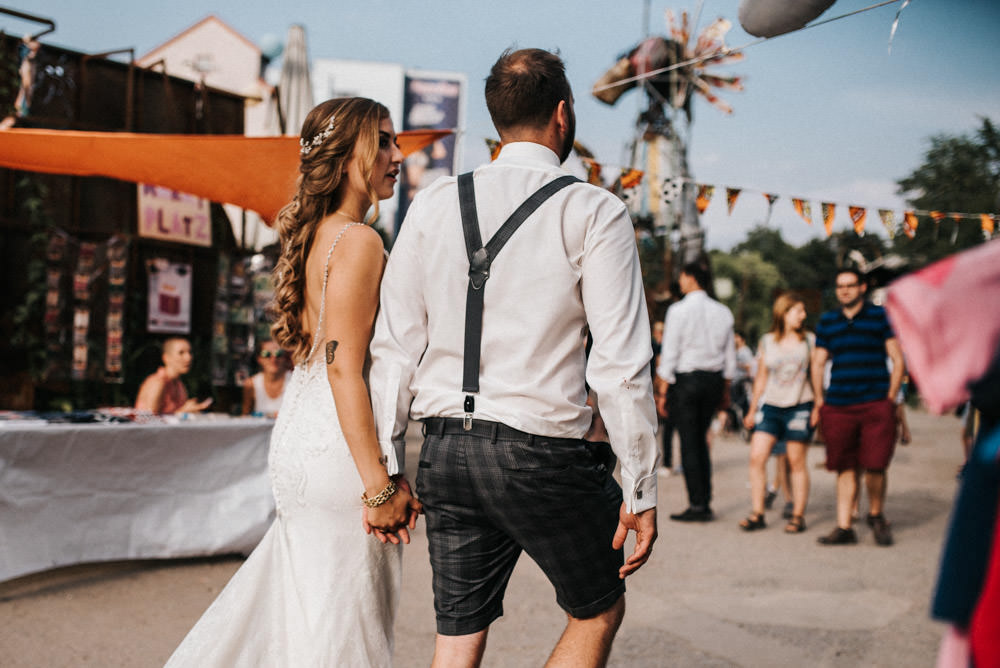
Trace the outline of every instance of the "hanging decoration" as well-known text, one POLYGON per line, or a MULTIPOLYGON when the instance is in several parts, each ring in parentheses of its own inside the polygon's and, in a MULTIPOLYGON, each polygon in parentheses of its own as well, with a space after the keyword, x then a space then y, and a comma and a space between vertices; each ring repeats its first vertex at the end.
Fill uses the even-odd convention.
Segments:
POLYGON ((798 214, 805 220, 807 224, 812 224, 812 219, 811 206, 809 202, 799 198, 792 198, 793 207, 798 214))
MULTIPOLYGON (((663 203, 668 203, 679 199, 684 188, 689 186, 696 194, 695 204, 699 214, 704 214, 710 205, 716 188, 725 188, 728 215, 732 215, 742 193, 748 191, 761 193, 768 203, 767 221, 770 221, 774 205, 779 199, 786 196, 771 192, 757 191, 742 187, 697 183, 689 178, 679 177, 669 177, 659 181, 641 170, 624 167, 617 167, 621 176, 608 188, 628 202, 637 195, 637 191, 643 180, 658 181, 663 203)), ((946 212, 939 210, 907 210, 900 216, 903 232, 912 238, 916 232, 918 216, 926 216, 935 221, 936 225, 946 218, 954 221, 951 237, 955 241, 956 230, 963 220, 977 220, 986 236, 992 236, 996 231, 996 214, 985 213, 946 212)), ((890 239, 894 238, 897 227, 897 217, 892 209, 846 204, 855 233, 864 234, 868 209, 876 209, 890 239)), ((812 206, 807 199, 799 197, 788 197, 796 213, 808 224, 812 224, 812 206)), ((590 158, 582 159, 588 170, 588 178, 599 185, 605 185, 599 178, 610 165, 600 163, 590 158)), ((822 202, 822 213, 825 231, 830 236, 838 203, 831 202, 822 202)))
POLYGON ((726 191, 727 207, 728 213, 730 216, 742 189, 727 187, 726 191))
POLYGON ((833 203, 821 202, 823 223, 828 237, 832 232, 832 228, 835 215, 836 205, 833 203))
POLYGON ((707 209, 714 191, 714 186, 710 185, 700 184, 698 186, 698 193, 696 199, 696 204, 699 214, 702 214, 707 209))
POLYGON ((890 240, 894 239, 895 233, 895 217, 893 211, 885 209, 879 209, 878 212, 884 227, 886 228, 888 236, 890 240))
POLYGON ((105 382, 123 383, 122 368, 126 272, 128 252, 128 242, 124 237, 114 236, 108 240, 106 254, 108 265, 108 299, 106 325, 105 382))
POLYGON ((865 208, 851 205, 853 206, 849 206, 849 215, 852 221, 855 233, 860 236, 863 236, 864 232, 867 212, 865 208))

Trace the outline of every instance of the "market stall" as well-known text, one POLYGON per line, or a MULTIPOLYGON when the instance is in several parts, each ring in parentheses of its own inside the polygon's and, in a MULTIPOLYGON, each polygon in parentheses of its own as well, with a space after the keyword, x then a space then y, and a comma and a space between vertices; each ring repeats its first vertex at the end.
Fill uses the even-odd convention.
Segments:
POLYGON ((196 419, 153 423, 53 424, 38 420, 0 420, 0 581, 69 564, 109 560, 181 557, 250 552, 263 535, 272 518, 274 505, 267 476, 267 451, 273 420, 207 416, 196 419))

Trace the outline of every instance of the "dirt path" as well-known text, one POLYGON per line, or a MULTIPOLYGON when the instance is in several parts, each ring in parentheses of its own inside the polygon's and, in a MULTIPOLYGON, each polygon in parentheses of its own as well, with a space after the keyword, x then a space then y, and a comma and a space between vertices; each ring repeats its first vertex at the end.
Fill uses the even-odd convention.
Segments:
MULTIPOLYGON (((735 526, 750 505, 746 471, 747 445, 730 437, 718 439, 713 447, 716 522, 704 525, 677 524, 666 517, 686 506, 683 479, 660 477, 660 537, 652 560, 628 582, 628 611, 612 654, 611 665, 632 668, 667 666, 932 666, 942 626, 928 618, 928 607, 961 457, 957 419, 910 412, 914 443, 898 450, 891 470, 886 514, 895 527, 896 545, 887 549, 876 546, 866 526, 859 527, 859 546, 821 547, 815 539, 834 525, 833 476, 822 469, 822 447, 812 447, 809 454, 812 489, 806 534, 784 535, 778 501, 765 530, 746 535, 735 526)), ((149 562, 121 562, 64 568, 0 584, 0 665, 7 667, 159 667, 242 561, 238 558, 149 562)), ((484 667, 540 666, 561 632, 564 618, 544 577, 531 561, 522 559, 510 583, 503 616, 492 628, 484 667)), ((433 648, 434 624, 423 526, 404 553, 404 587, 396 634, 398 667, 428 666, 433 648)), ((407 461, 415 467, 415 451, 407 461)))

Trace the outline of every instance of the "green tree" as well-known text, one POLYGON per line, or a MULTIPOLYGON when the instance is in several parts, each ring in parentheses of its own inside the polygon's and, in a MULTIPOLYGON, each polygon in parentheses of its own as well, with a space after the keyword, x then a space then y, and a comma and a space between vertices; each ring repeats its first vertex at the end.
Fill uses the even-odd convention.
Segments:
MULTIPOLYGON (((941 134, 930 137, 930 147, 924 155, 924 162, 908 176, 898 181, 899 193, 905 197, 908 205, 918 209, 940 211, 944 213, 956 212, 975 213, 996 211, 1000 206, 1000 133, 990 119, 982 118, 982 125, 976 133, 956 136, 941 134)), ((898 234, 892 248, 905 257, 910 258, 917 267, 978 244, 984 240, 979 220, 964 219, 957 223, 948 217, 936 224, 928 217, 920 217, 917 231, 913 239, 898 234)))
POLYGON ((750 342, 756 341, 770 326, 772 304, 777 291, 788 286, 778 267, 765 259, 759 251, 746 251, 728 253, 716 250, 709 253, 719 300, 732 310, 736 328, 744 331, 750 342))

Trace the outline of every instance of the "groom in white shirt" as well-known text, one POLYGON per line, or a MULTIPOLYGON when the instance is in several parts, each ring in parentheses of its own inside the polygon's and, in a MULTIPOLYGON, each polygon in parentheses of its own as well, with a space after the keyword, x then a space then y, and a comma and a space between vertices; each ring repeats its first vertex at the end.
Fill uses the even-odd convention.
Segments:
POLYGON ((554 665, 603 666, 624 613, 624 578, 647 561, 656 535, 656 420, 649 369, 651 354, 648 323, 632 223, 623 202, 605 190, 573 179, 559 166, 571 152, 575 128, 573 99, 561 59, 545 50, 526 49, 502 54, 486 81, 486 102, 504 145, 497 159, 466 176, 442 178, 418 194, 409 209, 386 268, 372 349, 372 396, 380 440, 401 448, 409 418, 423 421, 425 437, 415 486, 426 513, 437 623, 434 666, 479 666, 490 623, 501 615, 505 587, 520 553, 526 550, 550 579, 569 622, 550 659, 554 665), (583 441, 592 421, 585 380, 596 393, 611 444, 583 441), (528 212, 510 235, 496 233, 523 205, 528 212), (622 549, 628 531, 636 531, 636 548, 626 559, 622 549), (621 465, 621 488, 612 477, 616 454, 621 465), (594 338, 589 360, 585 353, 588 331, 594 338))

